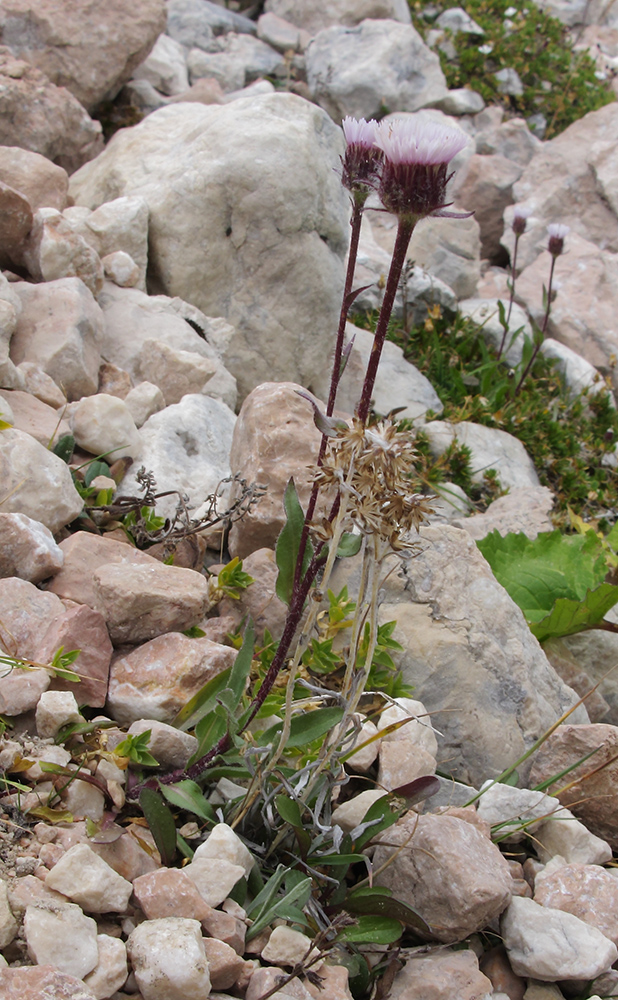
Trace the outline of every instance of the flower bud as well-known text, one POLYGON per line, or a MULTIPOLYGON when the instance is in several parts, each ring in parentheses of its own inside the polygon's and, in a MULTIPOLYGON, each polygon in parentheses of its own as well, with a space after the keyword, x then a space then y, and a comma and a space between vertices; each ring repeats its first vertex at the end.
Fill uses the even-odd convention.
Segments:
POLYGON ((531 210, 522 206, 515 206, 512 224, 512 229, 516 236, 521 236, 526 230, 527 220, 531 213, 531 210))
POLYGON ((562 254, 564 250, 564 240, 570 231, 570 227, 562 224, 555 223, 548 225, 547 230, 549 237, 548 250, 554 258, 562 254))

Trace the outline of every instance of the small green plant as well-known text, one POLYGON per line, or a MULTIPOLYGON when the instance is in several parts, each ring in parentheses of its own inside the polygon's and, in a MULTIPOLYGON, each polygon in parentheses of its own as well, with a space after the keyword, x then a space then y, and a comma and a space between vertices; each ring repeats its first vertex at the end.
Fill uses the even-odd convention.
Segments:
MULTIPOLYGON (((586 53, 575 53, 567 28, 557 19, 544 12, 531 0, 467 0, 465 7, 467 13, 485 32, 483 37, 464 33, 448 34, 457 54, 454 60, 438 50, 449 88, 468 87, 480 93, 487 102, 503 103, 508 110, 525 117, 541 112, 547 119, 545 138, 550 138, 590 111, 597 110, 615 99, 609 81, 599 79, 593 59, 586 53), (521 96, 502 95, 494 74, 504 68, 515 69, 524 87, 521 96)), ((415 25, 424 36, 431 26, 423 16, 423 6, 419 0, 409 0, 415 25)), ((460 5, 459 0, 446 0, 441 5, 442 9, 460 5)))
POLYGON ((127 761, 143 766, 155 767, 158 766, 158 762, 147 749, 152 735, 152 730, 149 729, 139 734, 130 734, 115 747, 115 755, 120 758, 126 758, 127 761))
POLYGON ((0 668, 5 667, 6 669, 1 676, 5 676, 15 669, 32 670, 43 669, 48 671, 53 676, 63 680, 75 683, 79 683, 81 679, 78 673, 70 669, 71 664, 75 662, 80 653, 79 649, 65 652, 62 645, 55 653, 50 663, 42 663, 3 652, 0 648, 0 668))

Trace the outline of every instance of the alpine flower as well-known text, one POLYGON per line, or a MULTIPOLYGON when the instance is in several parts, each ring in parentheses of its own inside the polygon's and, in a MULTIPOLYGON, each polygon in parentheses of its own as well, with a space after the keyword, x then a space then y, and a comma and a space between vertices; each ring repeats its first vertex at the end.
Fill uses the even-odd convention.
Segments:
POLYGON ((548 249, 550 253, 554 258, 562 254, 564 250, 564 241, 571 228, 567 225, 556 223, 548 224, 547 230, 549 237, 548 249))
POLYGON ((363 118, 358 120, 348 116, 341 122, 347 146, 343 159, 343 171, 342 182, 351 192, 355 199, 363 204, 375 184, 383 153, 374 145, 377 123, 373 120, 367 121, 363 118))

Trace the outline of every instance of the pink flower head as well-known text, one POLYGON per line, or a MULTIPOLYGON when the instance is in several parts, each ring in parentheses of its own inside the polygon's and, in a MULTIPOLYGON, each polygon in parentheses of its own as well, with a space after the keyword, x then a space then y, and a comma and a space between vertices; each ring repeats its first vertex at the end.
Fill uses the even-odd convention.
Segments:
POLYGON ((522 206, 515 206, 512 223, 512 228, 516 236, 521 236, 526 230, 527 220, 532 213, 532 209, 522 206))
POLYGON ((374 145, 377 123, 373 120, 367 121, 363 118, 356 120, 348 115, 343 121, 342 126, 347 145, 346 152, 343 159, 343 169, 342 182, 352 193, 359 202, 363 204, 376 180, 382 158, 382 152, 374 145))
POLYGON ((570 227, 563 224, 553 223, 548 225, 547 230, 549 237, 548 249, 553 258, 562 254, 564 249, 564 240, 570 231, 570 227))
POLYGON ((460 130, 447 127, 436 121, 424 121, 420 118, 409 118, 382 122, 376 129, 376 146, 385 154, 380 185, 380 196, 385 207, 393 213, 418 219, 434 213, 444 214, 446 187, 450 177, 447 173, 448 163, 468 144, 468 137, 460 130))

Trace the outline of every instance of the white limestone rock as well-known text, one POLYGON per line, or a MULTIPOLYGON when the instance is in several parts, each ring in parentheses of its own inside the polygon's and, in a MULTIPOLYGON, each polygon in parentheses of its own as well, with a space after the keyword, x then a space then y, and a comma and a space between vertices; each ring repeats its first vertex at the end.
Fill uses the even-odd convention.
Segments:
POLYGON ((541 345, 540 351, 545 357, 554 361, 555 368, 562 375, 568 390, 569 398, 573 399, 586 390, 591 397, 606 389, 605 381, 596 368, 585 359, 567 346, 548 336, 541 345))
POLYGON ((523 788, 518 788, 504 784, 486 782, 481 788, 482 794, 477 805, 477 813, 492 826, 500 824, 500 838, 508 834, 506 838, 509 842, 518 842, 524 840, 527 833, 532 834, 552 816, 563 812, 563 808, 557 799, 542 792, 523 788))
MULTIPOLYGON (((179 403, 167 407, 149 418, 140 430, 142 445, 141 463, 154 473, 158 491, 175 490, 188 494, 191 503, 197 509, 217 487, 220 481, 229 475, 229 459, 235 415, 226 405, 206 395, 186 395, 179 403)), ((119 492, 135 495, 139 487, 132 469, 120 484, 119 492)), ((158 510, 167 517, 176 510, 177 497, 166 497, 158 503, 158 510)))
POLYGON ((535 833, 535 848, 541 861, 547 863, 554 857, 560 856, 568 863, 604 864, 611 860, 613 850, 606 841, 591 833, 583 823, 576 819, 569 809, 563 808, 555 813, 551 819, 541 825, 535 833))
POLYGON ((168 96, 180 94, 187 90, 189 86, 185 50, 183 45, 166 34, 161 34, 157 40, 153 48, 145 60, 137 68, 133 74, 133 80, 146 80, 161 93, 168 96))
POLYGON ((127 943, 127 951, 138 987, 144 1000, 201 1000, 210 993, 211 986, 208 965, 199 921, 180 917, 165 917, 146 921, 140 924, 130 933, 127 943))
POLYGON ((260 77, 268 76, 283 77, 286 72, 286 65, 281 53, 259 39, 246 34, 230 33, 216 40, 209 52, 198 48, 191 49, 187 58, 187 63, 191 84, 204 77, 217 79, 225 93, 240 90, 260 77))
POLYGON ((2 494, 2 513, 20 513, 40 522, 54 533, 75 519, 83 508, 83 502, 74 486, 67 464, 26 433, 13 429, 4 429, 0 435, 0 479, 2 494))
POLYGON ((138 275, 136 287, 145 291, 145 279, 148 260, 148 236, 149 214, 148 204, 145 199, 139 196, 123 196, 107 200, 93 211, 89 211, 82 205, 73 206, 64 210, 63 216, 70 221, 73 228, 86 242, 96 250, 101 259, 115 252, 122 251, 129 255, 138 267, 138 275))
POLYGON ((114 870, 85 843, 77 843, 66 851, 47 876, 46 883, 49 887, 66 896, 88 913, 124 913, 127 908, 133 885, 114 870))
POLYGON ((94 969, 84 977, 84 983, 93 993, 97 1000, 107 1000, 123 987, 128 975, 127 956, 126 944, 120 938, 102 934, 98 934, 97 941, 99 960, 94 969))
MULTIPOLYGON (((319 955, 318 949, 311 948, 311 939, 306 935, 287 926, 283 925, 274 928, 266 945, 262 950, 261 956, 263 960, 274 965, 293 967, 304 960, 310 960, 319 955)), ((318 971, 319 965, 314 967, 318 971)))
POLYGON ((332 815, 333 823, 339 826, 345 833, 349 833, 361 823, 368 810, 374 803, 388 793, 382 789, 368 789, 335 808, 332 815))
POLYGON ((139 268, 131 256, 124 251, 119 250, 111 253, 103 257, 101 261, 104 271, 104 276, 120 287, 133 287, 138 284, 140 276, 139 268))
POLYGON ((447 92, 446 82, 437 55, 429 49, 413 26, 389 19, 377 20, 368 19, 353 27, 335 26, 324 29, 316 35, 306 50, 307 80, 313 99, 338 122, 345 116, 372 118, 378 115, 385 105, 391 112, 414 112, 443 98, 447 92))
POLYGON ((266 0, 265 11, 283 18, 314 35, 323 29, 335 25, 353 26, 366 19, 390 19, 407 25, 411 23, 410 10, 406 0, 305 0, 301 5, 294 0, 266 0))
POLYGON ((69 420, 77 445, 94 456, 108 455, 111 462, 125 456, 138 460, 142 452, 142 442, 129 408, 122 399, 103 392, 84 398, 74 405, 70 414, 69 420))
POLYGON ((70 691, 47 691, 42 694, 36 709, 36 725, 38 735, 42 738, 54 738, 61 727, 69 723, 84 721, 79 711, 74 693, 70 691))
POLYGON ((141 734, 150 730, 151 734, 148 744, 148 750, 163 768, 184 768, 190 758, 198 748, 198 742, 197 738, 174 727, 153 719, 139 719, 132 723, 128 730, 128 734, 141 734))
POLYGON ((145 340, 137 359, 137 369, 140 378, 159 387, 168 406, 180 402, 185 395, 206 392, 207 385, 219 368, 216 362, 193 352, 178 350, 164 343, 154 340, 145 340))
POLYGON ((40 522, 20 513, 0 513, 0 576, 15 576, 36 584, 60 571, 64 561, 64 556, 48 528, 40 522))
POLYGON ((485 470, 494 468, 501 483, 504 488, 528 487, 538 487, 540 483, 532 460, 519 440, 507 432, 466 421, 455 424, 447 421, 432 421, 424 425, 423 430, 428 437, 432 454, 437 458, 456 440, 459 445, 468 447, 471 452, 471 477, 474 482, 482 483, 485 470))
MULTIPOLYGON (((107 198, 130 195, 145 197, 150 211, 150 264, 162 291, 193 303, 208 316, 224 316, 236 330, 225 365, 238 380, 241 397, 263 381, 291 379, 309 386, 322 369, 338 320, 343 279, 343 260, 348 238, 348 197, 340 182, 340 155, 344 150, 343 134, 318 107, 291 94, 277 93, 216 106, 181 102, 160 109, 135 127, 121 130, 90 169, 72 175, 72 194, 80 204, 95 207, 107 198)), ((121 358, 115 362, 130 371, 121 358)), ((133 353, 125 339, 125 353, 133 353)))
POLYGON ((72 903, 60 903, 43 899, 29 904, 26 909, 24 919, 24 932, 29 955, 34 963, 40 965, 53 965, 61 971, 80 979, 93 970, 98 962, 97 925, 93 918, 85 916, 80 907, 72 903))
POLYGON ((4 948, 10 944, 16 935, 18 930, 18 924, 14 916, 8 901, 7 884, 6 879, 0 879, 0 948, 4 948))
POLYGON ((231 892, 240 879, 245 877, 245 867, 220 857, 212 858, 204 856, 192 859, 191 863, 184 867, 183 872, 190 878, 200 895, 209 906, 218 907, 228 898, 231 892))
POLYGON ((382 731, 392 724, 412 716, 413 721, 408 722, 395 731, 383 735, 382 742, 395 742, 406 739, 435 758, 438 751, 438 743, 429 716, 425 707, 420 701, 405 697, 395 698, 395 703, 384 710, 381 715, 378 722, 378 729, 382 731))
POLYGON ((618 956, 618 947, 598 930, 572 914, 552 908, 542 906, 530 898, 514 896, 501 919, 501 931, 510 964, 516 975, 552 982, 567 980, 589 980, 610 969, 618 956))
POLYGON ((138 429, 154 414, 165 408, 166 402, 160 388, 152 383, 146 381, 139 383, 130 390, 124 401, 138 429))
POLYGON ((205 841, 195 850, 194 861, 204 858, 228 861, 243 868, 246 876, 248 877, 254 865, 254 859, 245 845, 235 832, 226 824, 220 823, 215 825, 205 841))

